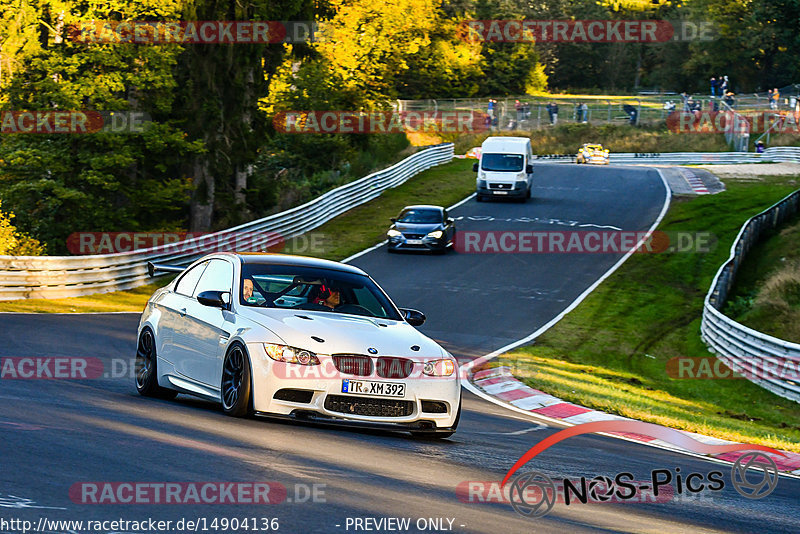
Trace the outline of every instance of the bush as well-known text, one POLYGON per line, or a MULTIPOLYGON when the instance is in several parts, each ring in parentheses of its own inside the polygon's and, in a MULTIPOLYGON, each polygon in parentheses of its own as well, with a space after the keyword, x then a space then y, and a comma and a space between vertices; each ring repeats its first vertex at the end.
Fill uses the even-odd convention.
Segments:
MULTIPOLYGON (((11 219, 15 218, 13 213, 5 213, 0 210, 0 255, 29 256, 36 256, 45 254, 45 247, 36 239, 22 232, 20 232, 11 223, 11 219)), ((0 201, 0 208, 3 202, 0 201)))

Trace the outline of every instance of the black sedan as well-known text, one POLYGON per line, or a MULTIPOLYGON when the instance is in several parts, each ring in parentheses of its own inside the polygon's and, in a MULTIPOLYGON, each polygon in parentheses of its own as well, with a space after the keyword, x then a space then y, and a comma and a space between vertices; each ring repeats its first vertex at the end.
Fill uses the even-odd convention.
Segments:
POLYGON ((406 206, 396 218, 391 219, 392 225, 387 232, 388 244, 388 251, 392 252, 403 250, 430 251, 445 251, 453 245, 456 231, 454 219, 450 218, 445 208, 439 206, 425 205, 406 206))

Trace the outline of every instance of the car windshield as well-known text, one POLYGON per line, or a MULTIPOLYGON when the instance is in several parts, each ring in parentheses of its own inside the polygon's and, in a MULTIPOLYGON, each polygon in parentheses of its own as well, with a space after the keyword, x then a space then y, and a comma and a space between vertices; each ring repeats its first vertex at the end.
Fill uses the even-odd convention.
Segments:
POLYGON ((442 223, 442 214, 440 210, 424 209, 405 209, 400 215, 397 220, 397 222, 404 223, 419 223, 423 224, 438 223, 442 223))
POLYGON ((242 267, 242 275, 240 283, 240 304, 247 306, 304 310, 348 314, 394 320, 402 320, 396 309, 382 290, 367 276, 334 270, 299 266, 245 263, 242 267))
POLYGON ((514 172, 523 170, 524 156, 520 154, 504 154, 484 153, 481 158, 481 168, 485 171, 514 172))

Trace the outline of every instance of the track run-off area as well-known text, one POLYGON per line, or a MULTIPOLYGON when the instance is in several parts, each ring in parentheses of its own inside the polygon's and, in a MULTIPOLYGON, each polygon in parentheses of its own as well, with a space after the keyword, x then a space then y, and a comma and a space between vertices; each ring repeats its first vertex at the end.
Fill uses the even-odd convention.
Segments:
MULTIPOLYGON (((0 516, 27 520, 40 527, 40 520, 131 520, 202 521, 197 531, 221 532, 219 520, 255 518, 259 532, 276 517, 279 532, 399 531, 389 518, 410 518, 407 531, 446 532, 797 532, 800 513, 800 479, 781 477, 773 493, 761 500, 745 499, 729 485, 731 466, 600 435, 581 435, 557 444, 535 458, 526 466, 558 480, 631 472, 638 481, 649 481, 652 470, 663 469, 678 474, 722 472, 726 483, 724 490, 643 502, 559 503, 543 518, 526 518, 489 491, 530 447, 562 428, 529 415, 513 412, 464 391, 462 416, 457 434, 443 441, 417 440, 406 434, 254 419, 233 419, 212 403, 182 395, 170 402, 139 397, 132 375, 138 313, 70 315, 48 314, 0 314, 0 357, 91 357, 103 360, 105 375, 93 380, 0 380, 0 516), (268 504, 183 502, 179 504, 91 503, 79 495, 87 483, 175 483, 267 483, 278 502, 268 504)), ((349 261, 373 277, 399 306, 423 310, 428 321, 419 329, 442 344, 464 364, 525 339, 562 313, 622 258, 624 253, 532 253, 457 251, 443 255, 389 254, 382 245, 349 261)), ((460 232, 648 231, 662 214, 669 195, 657 169, 639 167, 536 164, 533 198, 525 203, 464 201, 451 210, 460 232)), ((0 524, 0 532, 19 532, 0 524)), ((104 532, 127 529, 109 526, 104 532)))

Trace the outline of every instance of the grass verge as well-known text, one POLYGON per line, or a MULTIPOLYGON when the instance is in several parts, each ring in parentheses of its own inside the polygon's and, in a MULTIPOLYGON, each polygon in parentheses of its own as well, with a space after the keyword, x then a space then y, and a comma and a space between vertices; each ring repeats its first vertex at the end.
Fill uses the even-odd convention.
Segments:
POLYGON ((729 316, 747 326, 782 339, 800 343, 800 216, 787 222, 784 227, 754 247, 741 265, 733 292, 728 301, 725 311, 729 316))
POLYGON ((623 416, 736 441, 762 444, 800 452, 800 411, 797 404, 780 398, 745 380, 671 379, 666 372, 667 361, 678 356, 700 357, 709 354, 699 335, 703 300, 716 271, 729 254, 730 247, 744 220, 764 209, 798 187, 797 180, 790 177, 764 177, 759 182, 726 180, 727 190, 721 194, 689 198, 677 196, 659 229, 668 232, 710 232, 719 240, 709 252, 635 254, 573 311, 531 345, 502 356, 497 363, 511 366, 516 376, 532 386, 570 402, 623 416))
MULTIPOLYGON (((475 176, 471 169, 474 160, 457 159, 450 163, 431 168, 398 187, 386 191, 379 197, 363 205, 356 207, 313 230, 311 234, 320 238, 321 247, 306 251, 303 247, 312 241, 290 240, 284 252, 301 254, 335 260, 343 259, 383 240, 391 219, 406 205, 426 203, 447 206, 454 204, 474 191, 475 185, 475 176)), ((7 301, 0 301, 0 311, 11 312, 37 312, 41 313, 84 312, 141 311, 154 290, 170 282, 171 278, 165 277, 151 284, 130 290, 61 299, 38 299, 7 301)))

